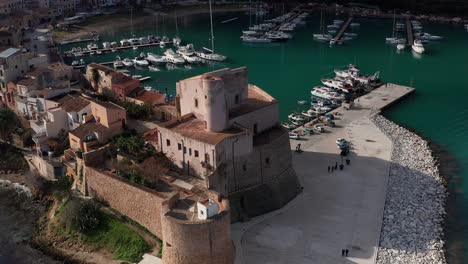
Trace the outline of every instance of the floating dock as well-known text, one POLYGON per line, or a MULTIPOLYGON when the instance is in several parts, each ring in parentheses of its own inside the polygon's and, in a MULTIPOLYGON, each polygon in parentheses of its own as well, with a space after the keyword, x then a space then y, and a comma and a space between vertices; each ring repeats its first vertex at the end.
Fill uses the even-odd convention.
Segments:
POLYGON ((353 20, 353 16, 350 16, 347 20, 342 26, 340 30, 337 34, 333 39, 334 42, 336 43, 340 43, 342 42, 342 38, 345 32, 349 26, 352 20, 353 20))
MULTIPOLYGON (((86 55, 92 52, 100 51, 103 52, 116 51, 129 49, 133 49, 133 47, 138 47, 138 48, 142 47, 146 47, 159 46, 160 44, 160 42, 154 42, 156 43, 141 44, 137 45, 121 46, 113 48, 107 48, 97 49, 82 51, 80 52, 84 55, 86 55)), ((74 54, 74 52, 68 51, 64 52, 64 54, 68 57, 69 54, 74 54)), ((163 42, 164 45, 172 44, 172 41, 167 41, 169 42, 163 42)))

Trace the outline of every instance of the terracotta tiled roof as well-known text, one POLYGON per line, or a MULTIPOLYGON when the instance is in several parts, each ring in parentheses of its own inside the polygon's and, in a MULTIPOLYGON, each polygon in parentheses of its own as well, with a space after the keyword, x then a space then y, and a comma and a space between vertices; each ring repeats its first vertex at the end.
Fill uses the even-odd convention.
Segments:
POLYGON ((148 91, 144 90, 136 96, 133 98, 142 102, 153 105, 155 104, 164 103, 165 99, 165 94, 153 91, 148 91))
POLYGON ((17 83, 17 85, 28 86, 35 83, 35 80, 34 80, 30 78, 24 78, 20 80, 17 83))
POLYGON ((252 112, 269 105, 275 104, 278 102, 274 98, 269 95, 259 88, 253 85, 249 85, 248 92, 248 97, 245 103, 241 105, 241 106, 237 108, 232 110, 229 114, 230 119, 252 112))
POLYGON ((80 96, 76 96, 68 95, 56 101, 59 103, 61 108, 65 111, 68 112, 77 112, 81 110, 90 104, 90 101, 80 96))
POLYGON ((94 132, 98 133, 96 134, 101 134, 106 132, 109 128, 104 127, 103 125, 99 124, 94 121, 90 121, 90 122, 84 124, 72 131, 69 132, 82 140, 87 136, 92 134, 94 132))
POLYGON ((118 105, 108 101, 102 101, 92 98, 85 98, 88 100, 102 106, 106 108, 113 109, 120 109, 118 110, 126 109, 118 105))
POLYGON ((189 138, 210 144, 215 145, 227 138, 247 133, 246 131, 239 128, 233 128, 220 132, 213 132, 205 130, 205 122, 198 119, 192 114, 188 114, 180 118, 171 120, 161 125, 174 132, 182 135, 189 138))

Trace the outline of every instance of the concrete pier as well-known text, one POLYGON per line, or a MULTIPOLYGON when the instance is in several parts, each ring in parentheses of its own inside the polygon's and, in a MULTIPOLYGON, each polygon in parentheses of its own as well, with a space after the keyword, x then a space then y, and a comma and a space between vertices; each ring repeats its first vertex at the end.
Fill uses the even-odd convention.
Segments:
POLYGON ((349 26, 354 17, 350 16, 347 20, 342 26, 340 30, 337 34, 333 39, 335 43, 340 43, 342 42, 342 38, 345 32, 349 26))
MULTIPOLYGON (((336 117, 337 128, 327 128, 325 133, 303 136, 302 140, 291 140, 292 150, 300 143, 304 152, 300 153, 293 152, 293 166, 304 188, 303 192, 285 207, 272 213, 255 218, 245 223, 237 223, 232 226, 233 239, 236 246, 236 263, 290 263, 294 264, 311 263, 331 264, 340 263, 354 263, 371 264, 375 262, 380 235, 392 146, 391 142, 368 118, 372 114, 386 108, 413 93, 413 88, 392 84, 382 86, 354 101, 355 106, 348 110, 342 107, 332 111, 340 113, 336 117), (343 163, 335 142, 336 138, 345 138, 351 142, 350 165, 345 165, 344 171, 339 169, 328 173, 328 166, 343 163), (349 257, 342 257, 340 251, 345 248, 349 249, 349 257)), ((303 127, 296 130, 301 131, 303 127)))

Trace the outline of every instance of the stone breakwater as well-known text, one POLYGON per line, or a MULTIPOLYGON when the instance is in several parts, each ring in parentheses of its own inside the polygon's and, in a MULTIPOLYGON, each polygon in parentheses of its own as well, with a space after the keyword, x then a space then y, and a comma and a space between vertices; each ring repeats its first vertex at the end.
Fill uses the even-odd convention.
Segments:
POLYGON ((446 263, 444 254, 443 225, 445 213, 446 190, 444 184, 444 179, 440 176, 437 163, 427 142, 416 134, 388 120, 377 113, 370 118, 374 123, 392 142, 392 163, 390 167, 380 240, 376 264, 410 264, 414 263, 421 264, 442 264, 446 263))

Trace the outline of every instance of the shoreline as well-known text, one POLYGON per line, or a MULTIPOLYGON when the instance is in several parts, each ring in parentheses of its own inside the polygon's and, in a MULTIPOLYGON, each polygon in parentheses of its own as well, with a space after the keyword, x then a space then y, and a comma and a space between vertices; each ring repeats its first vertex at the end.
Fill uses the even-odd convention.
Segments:
POLYGON ((441 175, 439 168, 440 163, 428 141, 414 132, 399 125, 379 113, 371 117, 372 122, 392 141, 392 163, 389 173, 389 177, 379 244, 376 263, 380 264, 407 263, 447 263, 445 235, 446 209, 448 192, 446 179, 441 175))
MULTIPOLYGON (((116 15, 112 15, 104 16, 100 21, 88 23, 86 21, 83 26, 78 24, 79 30, 75 32, 70 32, 58 31, 61 33, 54 32, 54 39, 56 42, 67 41, 85 37, 90 35, 93 30, 100 34, 106 31, 113 30, 117 30, 126 28, 130 28, 130 18, 128 13, 119 13, 116 15)), ((172 17, 169 12, 174 12, 174 10, 157 11, 149 9, 145 9, 143 12, 144 14, 133 20, 134 26, 152 24, 156 23, 154 17, 157 14, 162 17, 172 17)), ((214 6, 213 13, 223 13, 240 12, 248 10, 241 5, 237 6, 214 6)), ((204 14, 209 14, 208 8, 185 9, 177 10, 177 17, 204 14)), ((158 24, 162 24, 160 20, 158 24)))

